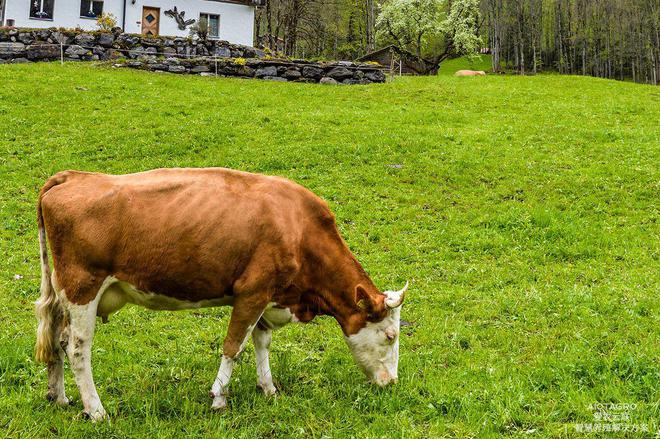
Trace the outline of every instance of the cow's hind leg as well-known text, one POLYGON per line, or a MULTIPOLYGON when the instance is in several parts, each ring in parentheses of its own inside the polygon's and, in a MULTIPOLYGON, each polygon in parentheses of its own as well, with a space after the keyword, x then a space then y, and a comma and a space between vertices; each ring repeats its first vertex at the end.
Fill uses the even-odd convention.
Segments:
POLYGON ((64 349, 68 335, 68 320, 60 306, 52 313, 53 339, 53 348, 54 352, 53 359, 47 363, 48 377, 48 390, 46 398, 50 401, 52 401, 59 405, 65 406, 69 404, 69 399, 66 397, 64 383, 64 360, 65 354, 64 349))
POLYGON ((272 330, 262 325, 261 322, 253 329, 252 336, 255 349, 256 367, 258 377, 257 386, 262 389, 265 395, 274 395, 277 391, 273 383, 269 362, 269 350, 272 338, 272 330))
POLYGON ((93 380, 91 362, 91 349, 95 326, 98 304, 108 281, 106 281, 101 287, 96 289, 97 293, 94 299, 83 305, 68 303, 66 307, 69 315, 69 336, 66 350, 84 408, 84 413, 93 421, 102 420, 108 416, 101 402, 93 380))
POLYGON ((49 272, 42 273, 41 297, 36 303, 36 311, 39 323, 37 333, 36 357, 39 361, 43 361, 47 364, 48 378, 48 388, 46 399, 62 406, 68 405, 69 401, 65 394, 64 381, 64 358, 65 354, 61 342, 68 320, 61 302, 56 292, 57 286, 53 283, 55 276, 51 277, 49 272))

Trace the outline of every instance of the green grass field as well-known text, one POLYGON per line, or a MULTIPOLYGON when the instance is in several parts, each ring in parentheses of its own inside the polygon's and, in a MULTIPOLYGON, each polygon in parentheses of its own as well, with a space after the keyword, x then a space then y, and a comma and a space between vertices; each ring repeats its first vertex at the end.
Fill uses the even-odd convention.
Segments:
POLYGON ((490 55, 482 55, 472 60, 470 60, 464 57, 449 59, 441 63, 438 74, 442 76, 453 75, 456 71, 461 69, 474 70, 481 70, 487 72, 492 71, 490 55))
POLYGON ((573 437, 576 424, 597 422, 592 403, 632 403, 627 424, 649 428, 648 438, 659 428, 660 279, 659 274, 660 88, 590 78, 561 76, 460 78, 448 76, 399 79, 384 85, 339 87, 233 79, 191 77, 94 67, 81 64, 0 65, 0 433, 12 437, 74 436, 133 437, 457 437, 480 436, 573 437), (380 288, 400 288, 407 278, 412 282, 404 309, 398 385, 384 389, 371 388, 353 362, 336 322, 322 317, 307 325, 290 325, 274 334, 271 363, 280 396, 267 399, 255 389, 254 353, 250 344, 233 376, 229 412, 212 413, 208 393, 218 367, 229 309, 158 313, 129 306, 97 328, 93 352, 94 379, 112 421, 95 425, 79 418, 82 407, 69 369, 66 389, 76 404, 61 410, 46 403, 46 369, 32 360, 35 333, 33 301, 38 297, 39 271, 35 202, 38 189, 49 175, 64 169, 125 173, 174 166, 219 166, 286 176, 306 186, 329 202, 344 238, 380 288))

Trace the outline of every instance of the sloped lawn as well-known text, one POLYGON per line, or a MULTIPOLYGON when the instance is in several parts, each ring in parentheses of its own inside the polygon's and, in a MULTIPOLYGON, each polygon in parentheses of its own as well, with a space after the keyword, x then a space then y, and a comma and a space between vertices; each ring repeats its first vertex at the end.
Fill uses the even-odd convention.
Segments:
POLYGON ((182 76, 100 68, 84 64, 0 65, 0 431, 11 437, 77 436, 148 437, 427 437, 483 435, 576 435, 575 424, 598 423, 599 403, 631 403, 628 424, 658 429, 659 324, 659 237, 660 88, 588 78, 559 76, 462 78, 401 78, 384 85, 338 87, 182 76), (344 237, 377 284, 384 289, 400 288, 408 278, 412 284, 404 307, 399 385, 381 390, 369 386, 353 362, 335 321, 323 317, 308 325, 291 325, 274 334, 272 368, 281 396, 266 399, 255 388, 254 354, 250 344, 234 374, 229 412, 212 413, 208 392, 217 370, 229 309, 157 313, 129 306, 97 328, 93 354, 95 380, 112 422, 94 425, 77 417, 82 409, 71 373, 67 369, 67 391, 77 402, 66 410, 46 403, 46 369, 32 359, 35 331, 33 301, 38 297, 39 277, 35 206, 37 190, 47 177, 63 168, 122 173, 173 166, 222 166, 289 177, 315 191, 331 204, 344 237))

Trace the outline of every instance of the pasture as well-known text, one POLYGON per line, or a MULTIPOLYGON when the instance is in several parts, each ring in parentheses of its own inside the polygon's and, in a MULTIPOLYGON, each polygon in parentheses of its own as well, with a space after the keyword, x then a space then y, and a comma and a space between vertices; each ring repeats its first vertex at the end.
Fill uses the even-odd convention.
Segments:
POLYGON ((450 76, 403 78, 381 85, 340 87, 170 75, 69 64, 0 65, 0 435, 11 437, 87 436, 120 437, 362 437, 575 436, 575 424, 596 423, 593 403, 635 403, 628 424, 659 429, 660 276, 659 272, 660 90, 650 86, 571 76, 456 78, 450 76), (64 168, 121 173, 176 166, 220 166, 289 177, 314 191, 330 204, 346 242, 381 289, 399 289, 408 278, 412 283, 404 305, 398 385, 382 389, 372 388, 354 364, 337 323, 322 317, 307 325, 290 325, 274 334, 270 364, 280 395, 269 399, 255 389, 256 375, 251 342, 234 372, 228 412, 212 413, 208 392, 217 371, 229 308, 159 313, 129 306, 97 327, 93 350, 95 384, 112 421, 95 425, 78 418, 82 408, 71 372, 66 370, 67 390, 75 405, 62 409, 46 403, 46 367, 33 361, 36 322, 33 309, 40 283, 35 204, 38 189, 47 177, 64 168))

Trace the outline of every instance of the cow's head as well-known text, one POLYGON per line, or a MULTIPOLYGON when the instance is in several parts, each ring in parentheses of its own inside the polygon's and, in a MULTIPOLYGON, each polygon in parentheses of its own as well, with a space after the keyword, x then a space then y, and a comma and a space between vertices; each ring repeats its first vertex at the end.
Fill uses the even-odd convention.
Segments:
MULTIPOLYGON (((384 300, 378 304, 371 302, 365 305, 371 313, 377 313, 384 318, 374 321, 367 321, 365 326, 356 333, 345 337, 354 358, 371 382, 380 386, 384 386, 398 379, 399 338, 400 324, 400 312, 405 293, 408 287, 408 282, 401 291, 384 291, 384 300)), ((365 297, 365 301, 371 300, 365 297)))

